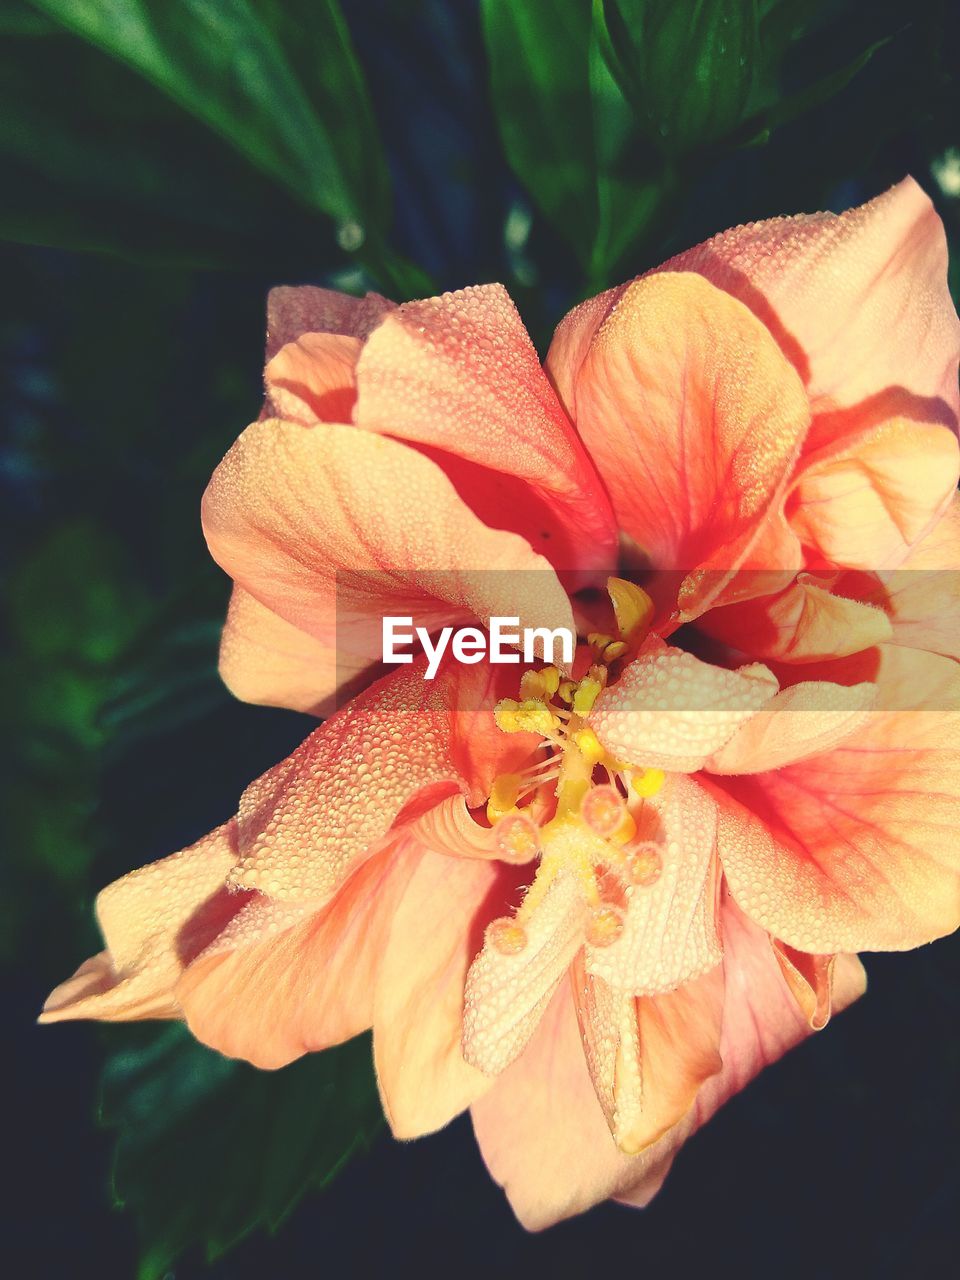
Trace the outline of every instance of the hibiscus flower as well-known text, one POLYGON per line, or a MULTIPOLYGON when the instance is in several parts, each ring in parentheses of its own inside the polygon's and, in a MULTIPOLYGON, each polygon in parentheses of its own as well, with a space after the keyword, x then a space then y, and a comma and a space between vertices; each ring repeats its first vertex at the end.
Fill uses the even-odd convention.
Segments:
POLYGON ((862 208, 734 228, 574 310, 559 326, 543 368, 504 289, 487 285, 399 306, 308 287, 270 294, 265 408, 216 469, 203 503, 209 549, 235 583, 221 648, 221 674, 240 698, 331 715, 294 753, 246 789, 235 817, 193 846, 106 887, 96 905, 107 948, 50 996, 43 1018, 182 1018, 205 1044, 271 1069, 371 1029, 384 1111, 398 1137, 424 1135, 470 1107, 483 1156, 523 1224, 537 1229, 611 1196, 642 1205, 657 1191, 679 1146, 731 1093, 864 991, 858 951, 918 947, 960 924, 960 515, 956 506, 959 324, 948 297, 943 229, 924 193, 909 179, 862 208), (514 615, 526 626, 577 628, 582 639, 572 668, 444 664, 429 683, 421 660, 384 675, 378 648, 383 615, 409 615, 429 629, 514 615))

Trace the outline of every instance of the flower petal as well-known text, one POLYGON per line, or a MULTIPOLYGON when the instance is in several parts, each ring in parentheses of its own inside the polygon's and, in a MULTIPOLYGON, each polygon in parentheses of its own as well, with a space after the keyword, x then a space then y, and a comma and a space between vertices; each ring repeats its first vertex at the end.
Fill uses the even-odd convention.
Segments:
POLYGON ((309 425, 319 422, 345 423, 350 421, 356 398, 356 367, 362 347, 360 339, 339 334, 306 333, 283 346, 267 364, 264 373, 267 400, 260 418, 280 418, 309 425))
POLYGON ((956 834, 960 819, 960 668, 947 658, 883 645, 876 677, 880 707, 849 743, 775 771, 712 783, 720 801, 719 844, 721 861, 733 893, 745 911, 774 936, 803 951, 818 953, 909 949, 949 932, 960 924, 960 850, 956 834))
POLYGON ((617 682, 603 690, 590 717, 590 723, 601 743, 615 757, 636 767, 655 767, 671 772, 695 772, 777 693, 778 684, 771 672, 758 663, 732 671, 708 664, 681 650, 649 642, 645 649, 626 667, 617 682))
POLYGON ((103 889, 97 898, 96 913, 107 950, 84 964, 78 972, 49 996, 40 1021, 49 1022, 78 1018, 94 1018, 107 1021, 180 1016, 174 988, 186 962, 184 954, 185 937, 193 920, 193 934, 225 924, 240 903, 228 902, 220 892, 236 856, 237 825, 231 820, 190 847, 134 871, 103 889))
POLYGON ((649 1147, 688 1113, 703 1082, 722 1068, 719 1048, 723 999, 723 973, 718 961, 711 972, 664 995, 640 997, 619 990, 577 965, 571 975, 587 1061, 593 1082, 617 1146, 626 1154, 635 1155, 649 1147))
POLYGON ((658 568, 692 569, 705 563, 730 570, 742 560, 767 517, 774 513, 809 424, 809 406, 799 379, 761 323, 740 303, 693 273, 648 277, 629 286, 596 334, 576 378, 576 424, 607 483, 620 524, 658 568))
POLYGON ((314 286, 279 286, 270 290, 267 305, 267 357, 271 359, 284 345, 297 340, 303 333, 332 333, 365 339, 387 312, 395 309, 395 304, 375 293, 369 292, 362 298, 314 286))
POLYGON ((827 1024, 832 1014, 834 973, 838 959, 837 955, 821 955, 802 952, 772 938, 771 944, 783 975, 812 1030, 822 1030, 827 1024))
POLYGON ((823 681, 803 681, 779 692, 766 707, 739 729, 725 745, 705 762, 705 769, 711 773, 736 775, 751 774, 778 769, 835 748, 869 723, 878 698, 876 686, 869 681, 850 686, 823 681))
POLYGON ((535 351, 514 306, 502 285, 480 286, 405 305, 389 315, 368 340, 358 365, 357 425, 429 447, 481 519, 492 526, 517 531, 561 569, 608 567, 616 561, 616 528, 602 484, 543 373, 535 351))
POLYGON ((497 864, 451 858, 426 850, 395 912, 377 975, 374 1020, 374 1056, 384 1110, 396 1138, 413 1138, 442 1127, 490 1086, 490 1079, 465 1061, 461 1047, 465 982, 468 968, 481 946, 484 926, 495 911, 488 906, 501 874, 497 864))
POLYGON ((215 472, 203 501, 204 530, 213 556, 241 587, 278 616, 330 647, 338 643, 352 655, 381 656, 383 615, 408 616, 431 631, 442 624, 517 615, 523 625, 573 628, 571 606, 550 565, 516 535, 487 528, 465 506, 438 466, 416 451, 393 440, 332 423, 316 429, 279 421, 263 421, 248 427, 215 472))
POLYGON ((244 791, 239 808, 239 857, 230 879, 239 888, 255 888, 280 901, 325 903, 360 860, 371 855, 394 826, 403 809, 407 821, 453 790, 461 790, 477 804, 485 797, 490 778, 517 747, 495 729, 492 714, 479 710, 490 678, 489 669, 448 665, 433 682, 424 682, 420 665, 383 678, 319 727, 289 757, 256 780, 244 791))
POLYGON ((955 496, 948 510, 926 537, 919 542, 898 569, 881 575, 882 586, 873 599, 890 615, 894 644, 924 649, 960 660, 960 497, 955 496))
POLYGON ((334 709, 334 701, 327 691, 356 679, 371 666, 369 658, 329 646, 276 615, 239 586, 235 586, 232 593, 220 645, 219 672, 228 689, 239 699, 254 704, 284 707, 316 715, 327 715, 334 709))
POLYGON ((955 493, 960 472, 960 448, 953 431, 944 426, 897 417, 883 417, 851 435, 843 435, 805 458, 789 497, 787 510, 790 525, 802 542, 829 563, 852 569, 874 570, 897 566, 939 519, 955 493))
POLYGON ((518 954, 503 954, 487 941, 469 969, 465 991, 463 1031, 463 1053, 466 1061, 488 1075, 497 1075, 519 1055, 534 1033, 555 989, 579 947, 583 928, 583 907, 580 884, 573 872, 563 868, 555 877, 542 900, 525 923, 527 943, 518 954))
POLYGON ((584 970, 605 980, 620 995, 663 995, 711 970, 721 959, 717 920, 718 867, 716 855, 716 808, 713 799, 697 784, 679 775, 670 777, 658 796, 645 801, 641 817, 644 838, 655 838, 662 848, 662 872, 652 885, 631 885, 625 889, 624 929, 615 942, 604 947, 586 946, 584 970))
POLYGON ((698 627, 710 635, 761 660, 796 663, 813 662, 848 656, 892 639, 892 629, 888 618, 881 608, 834 594, 827 583, 809 574, 801 574, 786 590, 708 611, 698 619, 698 627))
POLYGON ((420 856, 419 848, 401 840, 382 850, 353 873, 330 904, 319 911, 266 898, 258 893, 237 895, 245 904, 226 929, 185 971, 175 991, 190 1029, 197 1038, 227 1056, 244 1059, 263 1069, 276 1069, 303 1055, 347 1040, 372 1025, 375 981, 395 910, 420 856))

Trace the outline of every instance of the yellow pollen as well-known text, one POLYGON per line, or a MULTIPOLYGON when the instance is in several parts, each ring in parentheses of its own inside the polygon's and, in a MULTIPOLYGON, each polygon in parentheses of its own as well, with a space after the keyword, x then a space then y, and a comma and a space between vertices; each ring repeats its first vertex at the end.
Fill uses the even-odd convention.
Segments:
POLYGON ((486 810, 488 819, 491 823, 495 823, 513 810, 517 804, 523 780, 521 774, 511 773, 505 773, 495 778, 491 790, 486 810))
POLYGON ((603 687, 602 683, 594 677, 586 676, 581 680, 572 700, 573 712, 582 717, 586 717, 590 712, 603 687))
POLYGON ((659 793, 665 782, 665 772, 657 768, 648 768, 634 774, 631 780, 631 785, 636 794, 643 798, 649 798, 659 793))
POLYGON ((571 704, 577 689, 577 683, 571 679, 566 679, 560 682, 558 690, 558 695, 563 702, 571 704))
POLYGON ((557 718, 544 702, 531 698, 519 703, 512 699, 503 699, 496 706, 494 714, 496 724, 502 731, 510 733, 521 732, 533 732, 545 737, 552 737, 559 723, 557 718))
POLYGON ((589 726, 575 732, 571 735, 574 742, 587 762, 591 766, 600 762, 605 756, 605 750, 593 730, 589 726))
POLYGON ((525 929, 514 920, 508 917, 503 917, 494 920, 487 927, 485 933, 485 941, 497 951, 504 955, 516 955, 523 951, 527 944, 527 937, 525 929))
POLYGON ((523 814, 516 813, 508 815, 497 823, 495 837, 498 851, 504 860, 514 863, 524 863, 533 860, 540 851, 539 831, 535 824, 523 814))
POLYGON ((642 588, 628 581, 615 577, 610 577, 607 581, 607 590, 612 602, 620 636, 630 647, 636 647, 646 636, 655 611, 652 599, 642 588))
POLYGON ((617 941, 624 929, 624 916, 622 911, 611 903, 602 903, 591 912, 586 925, 586 939, 592 946, 599 947, 608 946, 617 941))

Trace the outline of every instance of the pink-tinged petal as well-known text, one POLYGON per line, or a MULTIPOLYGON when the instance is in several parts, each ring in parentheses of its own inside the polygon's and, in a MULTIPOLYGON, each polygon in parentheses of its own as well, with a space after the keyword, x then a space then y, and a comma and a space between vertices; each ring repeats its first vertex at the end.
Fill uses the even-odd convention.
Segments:
POLYGON ((228 689, 238 698, 249 703, 283 707, 320 716, 330 713, 333 701, 327 691, 359 679, 370 667, 370 660, 326 645, 275 614, 241 588, 234 586, 220 644, 219 672, 228 689))
POLYGON ((625 668, 619 679, 600 694, 589 721, 603 746, 615 757, 637 767, 656 767, 671 772, 695 772, 777 693, 778 683, 770 671, 758 663, 732 671, 705 663, 687 652, 649 641, 645 649, 625 668))
POLYGON ((673 775, 658 795, 645 801, 638 818, 638 835, 659 845, 662 868, 653 884, 628 885, 623 894, 624 926, 616 941, 606 946, 585 946, 585 970, 605 980, 617 993, 637 996, 665 994, 706 973, 720 962, 721 955, 717 921, 718 867, 716 853, 716 805, 702 788, 683 776, 673 775))
POLYGON ((553 993, 581 944, 584 916, 581 885, 575 874, 564 864, 554 878, 541 901, 524 922, 526 945, 517 954, 503 954, 488 939, 470 968, 465 988, 462 1048, 465 1060, 489 1076, 496 1076, 519 1055, 533 1035, 553 993))
POLYGON ((394 436, 428 447, 457 485, 463 497, 488 525, 518 532, 560 569, 607 568, 616 561, 616 526, 602 484, 543 373, 535 351, 514 306, 502 285, 476 287, 405 305, 389 315, 368 340, 359 362, 356 422, 364 429, 394 436))
POLYGON ((698 628, 735 649, 740 649, 761 660, 800 663, 815 662, 848 656, 892 639, 892 629, 887 615, 877 606, 833 594, 828 583, 808 574, 803 574, 785 590, 709 611, 698 620, 698 628))
POLYGON ((136 870, 105 888, 97 897, 96 913, 107 950, 84 964, 78 972, 49 996, 41 1016, 43 1023, 86 1017, 110 1021, 179 1017, 179 1006, 173 991, 185 964, 184 949, 190 938, 212 934, 226 923, 239 904, 228 901, 221 891, 236 856, 236 824, 231 820, 187 849, 136 870))
POLYGON ((901 387, 917 397, 942 400, 956 418, 958 407, 957 374, 960 329, 947 286, 947 248, 943 226, 928 197, 910 177, 884 194, 839 216, 827 213, 775 219, 729 230, 669 261, 662 271, 697 271, 747 304, 770 329, 800 371, 816 407, 851 406, 890 387, 901 387))
POLYGON ((657 1146, 640 1156, 629 1157, 617 1150, 587 1070, 570 983, 566 981, 556 991, 524 1053, 501 1075, 491 1090, 476 1101, 471 1109, 476 1137, 491 1177, 504 1189, 521 1224, 529 1230, 541 1230, 578 1213, 647 1177, 666 1172, 657 1146))
POLYGON ((493 905, 502 871, 496 864, 448 857, 427 850, 410 881, 394 917, 377 976, 374 1021, 374 1058, 384 1110, 395 1136, 410 1139, 443 1127, 491 1085, 490 1079, 465 1061, 461 1048, 465 983, 468 967, 482 946, 483 928, 498 908, 493 905))
POLYGON ((850 569, 875 570, 896 567, 939 520, 955 493, 960 472, 960 448, 952 430, 944 426, 897 417, 883 418, 852 434, 842 436, 805 457, 786 506, 791 527, 801 541, 822 560, 850 569))
POLYGON ((215 472, 203 500, 204 529, 212 555, 240 586, 272 612, 330 647, 337 643, 353 655, 381 656, 383 615, 410 616, 426 629, 493 616, 520 617, 522 626, 574 627, 569 602, 548 562, 517 535, 488 528, 469 511, 439 467, 412 448, 390 439, 336 424, 313 428, 266 420, 248 427, 215 472))
POLYGON ((506 861, 519 863, 535 860, 538 848, 532 842, 527 856, 518 858, 511 853, 509 857, 500 844, 497 827, 481 825, 471 814, 462 795, 457 794, 446 797, 410 825, 410 835, 436 853, 459 858, 506 861))
POLYGON ((955 496, 948 510, 927 536, 916 545, 910 555, 896 571, 881 575, 882 587, 870 598, 888 612, 892 625, 892 639, 895 644, 922 649, 960 659, 960 499, 955 496))
POLYGON ((362 298, 313 286, 278 286, 269 291, 267 306, 267 359, 271 358, 286 344, 296 341, 303 333, 330 333, 365 339, 380 322, 385 314, 395 308, 395 304, 375 293, 368 293, 362 298))
POLYGON ((432 682, 424 681, 422 663, 379 680, 311 734, 295 752, 245 789, 239 808, 239 858, 230 878, 237 887, 257 889, 278 901, 324 904, 361 859, 370 856, 399 820, 411 820, 451 791, 460 790, 475 804, 480 804, 502 760, 512 763, 517 748, 495 726, 481 699, 491 683, 490 669, 448 664, 432 682))
POLYGON ((329 333, 304 333, 298 339, 283 346, 267 364, 264 373, 266 401, 260 418, 279 418, 310 425, 319 422, 345 423, 350 421, 356 399, 356 366, 363 344, 358 338, 329 333))
POLYGON ((744 561, 768 518, 777 517, 784 489, 809 424, 809 407, 800 380, 761 323, 739 302, 694 274, 646 277, 628 287, 597 332, 576 378, 575 421, 610 491, 618 521, 657 568, 736 568, 744 561))
MULTIPOLYGON (((565 984, 555 995, 526 1051, 472 1107, 476 1136, 491 1176, 503 1187, 518 1218, 527 1229, 540 1230, 612 1196, 634 1205, 645 1205, 659 1189, 681 1144, 754 1075, 811 1032, 782 976, 765 933, 749 922, 728 898, 723 903, 724 991, 720 1054, 724 1064, 719 1073, 706 1079, 687 1115, 638 1156, 624 1156, 612 1139, 586 1067, 571 989, 565 984)), ((838 1012, 864 991, 863 971, 855 957, 839 956, 835 970, 834 1009, 838 1012)))
POLYGON ((960 848, 956 835, 960 819, 960 668, 948 658, 887 645, 875 652, 881 664, 875 673, 879 707, 848 743, 772 772, 724 780, 722 791, 712 782, 720 800, 719 844, 721 861, 733 894, 746 912, 774 936, 802 951, 824 954, 840 951, 909 949, 952 931, 960 924, 960 848))
POLYGON ((737 731, 723 747, 706 761, 705 768, 711 773, 733 775, 751 774, 779 769, 808 757, 830 751, 849 740, 869 723, 878 699, 877 687, 869 681, 850 686, 823 681, 804 681, 779 692, 766 707, 737 731))
POLYGON ((723 1002, 723 974, 719 961, 710 973, 667 994, 640 998, 612 987, 576 964, 571 975, 586 1057, 593 1083, 617 1147, 627 1155, 635 1155, 651 1146, 690 1111, 702 1083, 722 1068, 719 1048, 723 1002))
POLYGON ((246 1060, 263 1069, 276 1069, 308 1052, 321 1050, 348 1039, 373 1025, 375 983, 395 911, 420 857, 419 848, 401 840, 380 851, 355 872, 326 907, 316 913, 305 906, 274 901, 258 893, 237 895, 245 904, 220 936, 188 966, 175 991, 191 1031, 200 1040, 228 1056, 246 1060))

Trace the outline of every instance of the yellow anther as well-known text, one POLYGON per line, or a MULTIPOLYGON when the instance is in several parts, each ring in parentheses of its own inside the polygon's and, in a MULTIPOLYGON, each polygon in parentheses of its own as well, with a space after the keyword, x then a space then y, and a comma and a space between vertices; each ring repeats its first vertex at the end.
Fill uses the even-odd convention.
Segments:
POLYGON ((643 798, 649 798, 659 793, 665 783, 665 774, 663 770, 656 768, 648 768, 632 775, 631 784, 634 791, 643 798))
POLYGON ((507 916, 493 920, 487 927, 485 933, 485 941, 502 955, 516 955, 523 951, 527 944, 527 936, 523 926, 507 916))
POLYGON ((494 712, 495 722, 498 728, 507 733, 518 732, 519 728, 517 721, 517 712, 519 705, 515 699, 504 698, 497 703, 494 712))
POLYGON ((571 704, 577 689, 577 683, 569 679, 566 679, 560 682, 558 689, 558 695, 564 703, 571 704))
POLYGON ((607 588, 614 610, 621 639, 631 644, 637 644, 646 636, 655 611, 655 607, 651 598, 642 588, 626 580, 611 576, 607 581, 607 588))
POLYGON ((543 681, 548 693, 551 697, 557 693, 560 683, 560 672, 555 666, 546 666, 539 673, 543 681))
POLYGON ((612 903, 602 903, 589 914, 585 930, 587 941, 592 945, 598 947, 608 946, 617 941, 624 929, 624 913, 612 903))
POLYGON ((623 641, 613 641, 606 646, 602 654, 603 662, 610 663, 615 661, 628 652, 629 648, 628 644, 623 641))
POLYGON ((513 773, 505 773, 495 778, 491 790, 486 810, 488 819, 491 823, 495 823, 513 810, 519 797, 522 783, 521 775, 513 773))
POLYGON ((588 642, 592 648, 601 653, 610 644, 614 642, 614 637, 603 633, 596 632, 588 634, 588 642))
POLYGON ((532 732, 548 738, 553 734, 559 722, 557 718, 545 703, 537 699, 527 699, 520 703, 514 715, 518 730, 532 732))
POLYGON ((581 680, 574 695, 572 704, 575 714, 585 718, 590 712, 597 698, 604 687, 601 681, 591 676, 587 676, 581 680))

